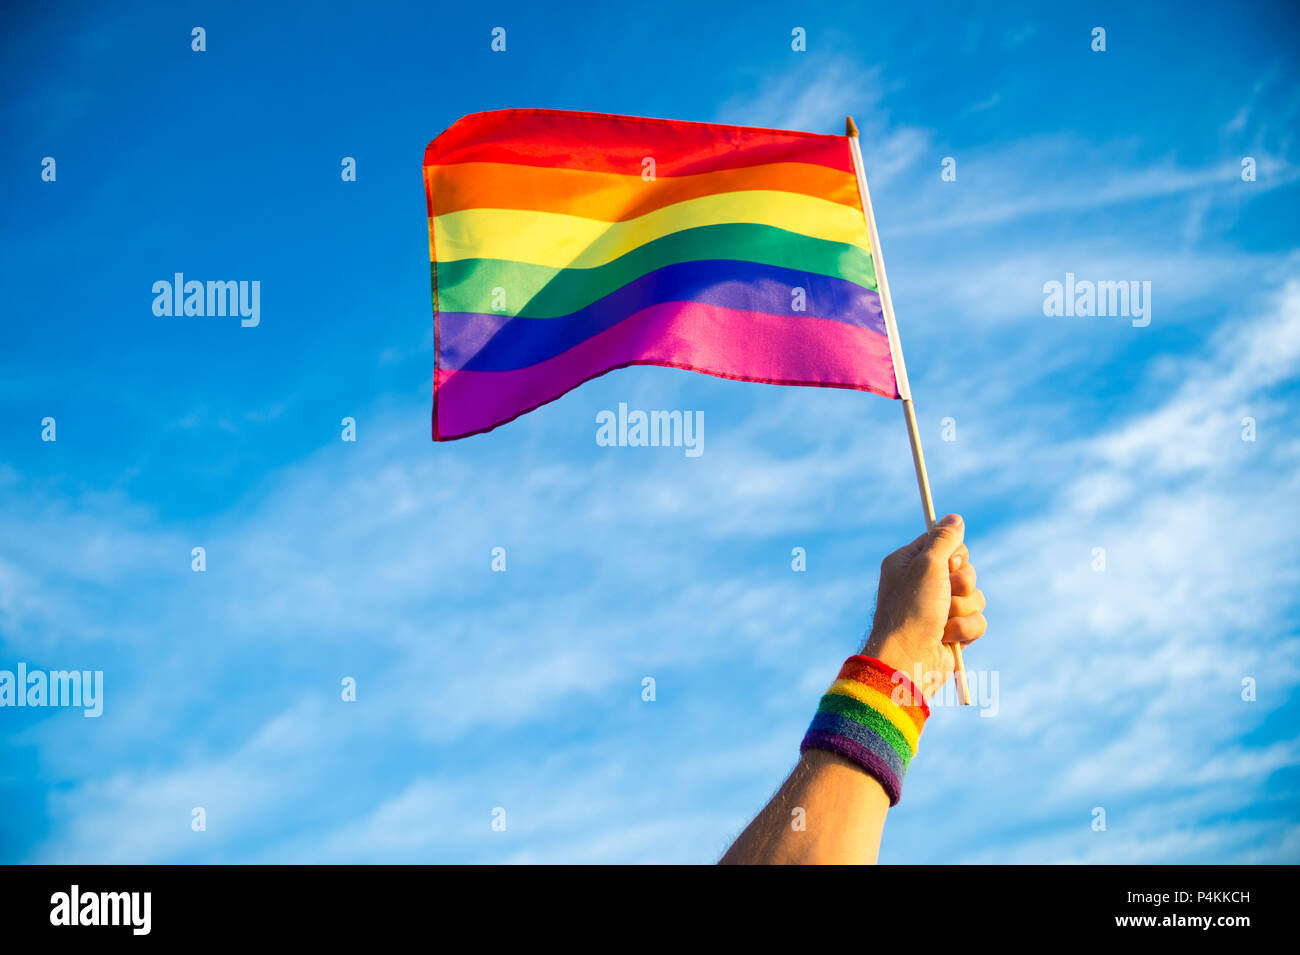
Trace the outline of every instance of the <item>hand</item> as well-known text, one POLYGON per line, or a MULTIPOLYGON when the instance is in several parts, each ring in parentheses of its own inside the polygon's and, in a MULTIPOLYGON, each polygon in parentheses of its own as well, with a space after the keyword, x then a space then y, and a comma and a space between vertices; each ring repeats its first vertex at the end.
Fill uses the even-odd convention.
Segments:
POLYGON ((987 624, 982 612, 986 604, 984 595, 975 585, 976 575, 964 542, 964 523, 959 515, 951 514, 944 517, 934 529, 887 556, 882 563, 873 628, 863 651, 915 679, 919 667, 922 693, 928 698, 940 689, 954 671, 955 659, 949 643, 969 644, 984 634, 987 624))

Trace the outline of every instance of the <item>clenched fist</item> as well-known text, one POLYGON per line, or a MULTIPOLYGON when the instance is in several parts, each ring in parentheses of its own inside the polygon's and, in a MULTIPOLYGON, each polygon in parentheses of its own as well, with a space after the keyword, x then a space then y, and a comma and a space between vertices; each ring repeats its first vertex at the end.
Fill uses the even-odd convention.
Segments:
POLYGON ((919 685, 927 699, 940 689, 954 671, 954 655, 949 644, 968 644, 985 634, 985 596, 976 586, 976 574, 963 541, 965 525, 959 515, 951 514, 944 517, 934 529, 887 556, 882 563, 875 616, 871 633, 863 651, 915 679, 920 671, 919 685))

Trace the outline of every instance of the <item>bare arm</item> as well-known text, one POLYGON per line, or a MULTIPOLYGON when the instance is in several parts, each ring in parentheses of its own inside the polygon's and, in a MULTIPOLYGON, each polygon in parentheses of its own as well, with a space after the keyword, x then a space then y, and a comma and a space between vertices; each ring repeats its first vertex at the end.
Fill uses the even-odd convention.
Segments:
MULTIPOLYGON (((948 515, 933 534, 926 534, 885 558, 882 564, 876 612, 870 637, 863 652, 912 677, 928 699, 953 675, 954 657, 946 643, 970 643, 985 633, 984 596, 975 586, 975 573, 963 540, 965 527, 958 516, 948 515)), ((851 760, 818 748, 806 751, 787 780, 721 859, 722 864, 875 863, 890 801, 882 783, 851 760)))
POLYGON ((808 750, 782 786, 721 859, 721 864, 800 864, 875 863, 890 801, 881 785, 858 766, 835 754, 820 750, 808 750))

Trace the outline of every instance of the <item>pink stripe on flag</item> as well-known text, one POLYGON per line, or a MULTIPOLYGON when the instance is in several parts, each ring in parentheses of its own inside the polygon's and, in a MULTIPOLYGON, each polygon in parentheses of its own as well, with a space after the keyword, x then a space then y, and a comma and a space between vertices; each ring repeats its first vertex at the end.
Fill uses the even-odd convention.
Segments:
POLYGON ((898 397, 886 335, 834 320, 738 310, 692 302, 671 302, 648 307, 556 356, 524 368, 506 371, 437 370, 433 426, 435 440, 445 440, 487 431, 555 399, 584 382, 618 368, 639 364, 684 368, 728 379, 790 385, 806 385, 867 391, 891 398, 898 397))

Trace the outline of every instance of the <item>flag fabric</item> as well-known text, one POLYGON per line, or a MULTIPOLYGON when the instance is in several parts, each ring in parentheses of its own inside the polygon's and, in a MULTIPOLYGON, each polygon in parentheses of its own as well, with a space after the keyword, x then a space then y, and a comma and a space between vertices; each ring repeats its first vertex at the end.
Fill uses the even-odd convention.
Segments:
POLYGON ((641 364, 687 369, 734 380, 853 389, 899 397, 850 141, 843 136, 541 109, 514 109, 467 115, 427 145, 424 162, 435 322, 434 440, 450 440, 493 429, 612 369, 641 364))

